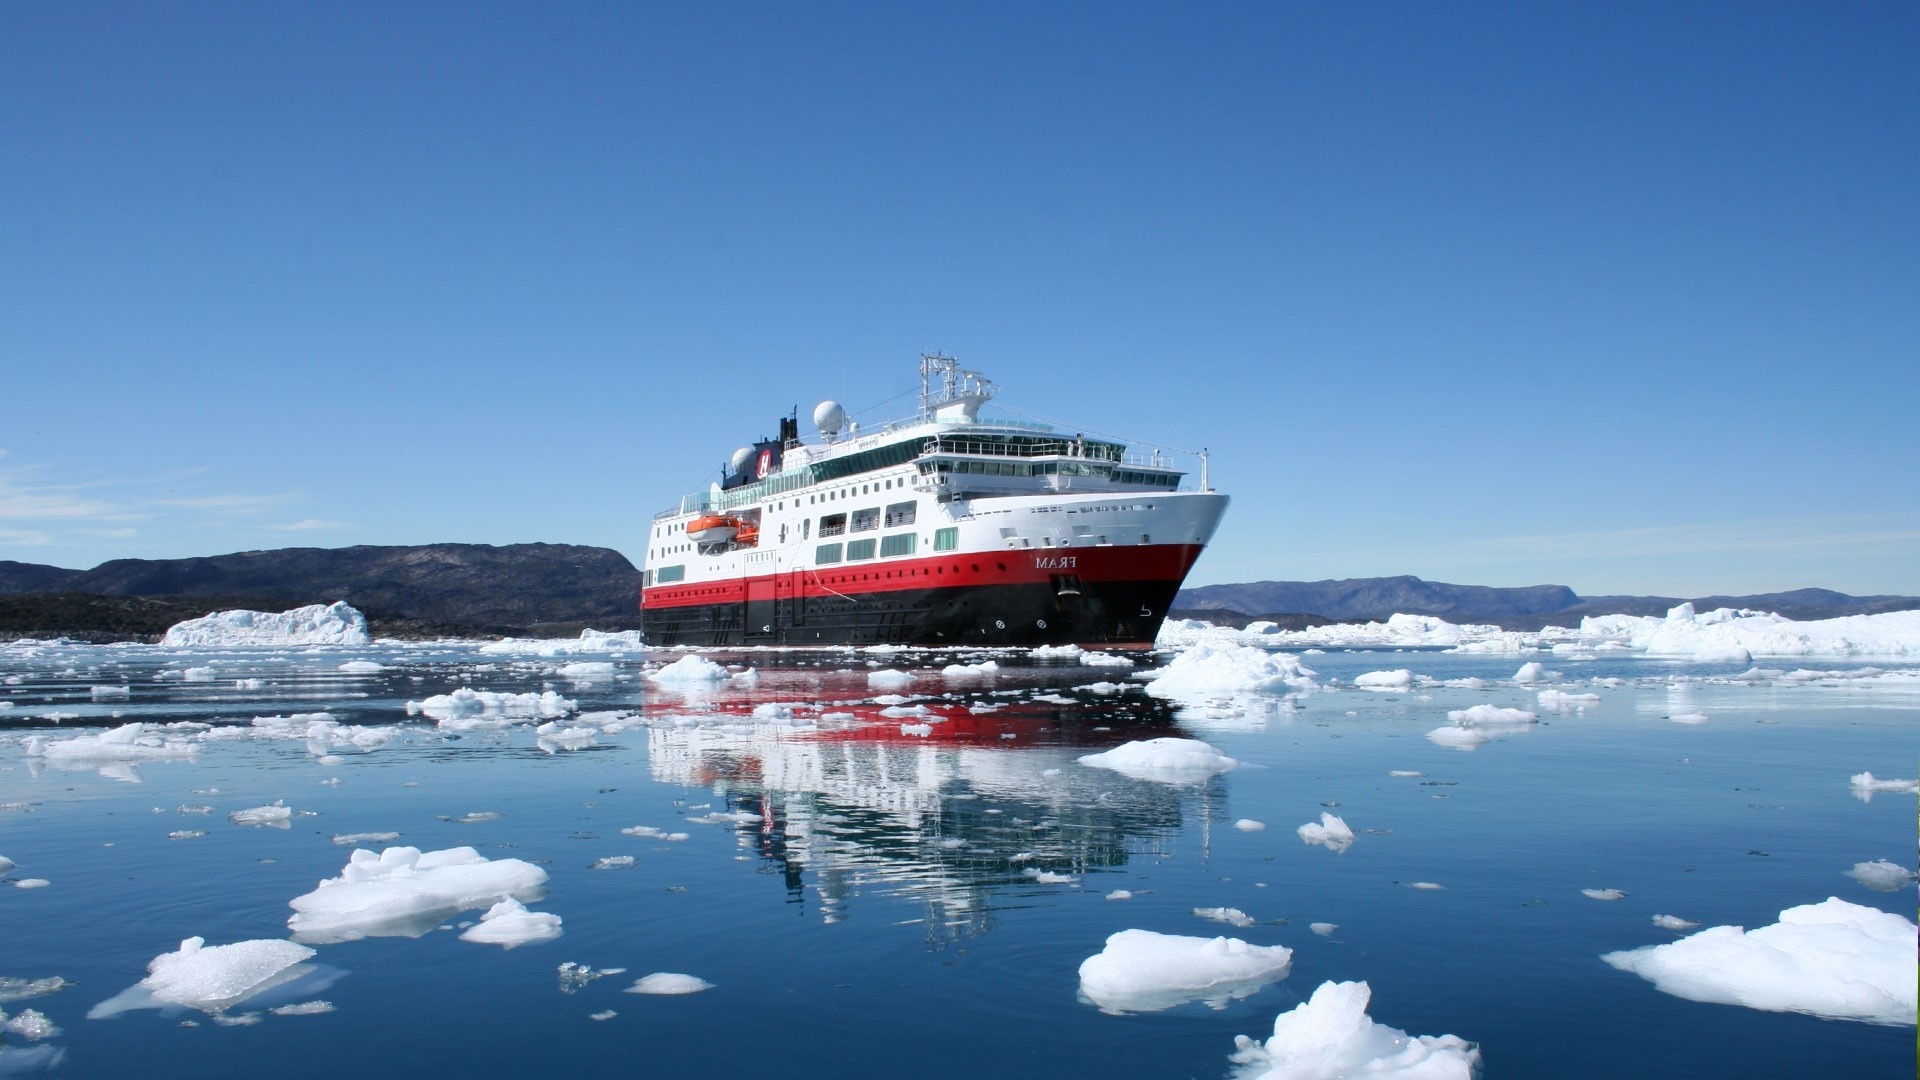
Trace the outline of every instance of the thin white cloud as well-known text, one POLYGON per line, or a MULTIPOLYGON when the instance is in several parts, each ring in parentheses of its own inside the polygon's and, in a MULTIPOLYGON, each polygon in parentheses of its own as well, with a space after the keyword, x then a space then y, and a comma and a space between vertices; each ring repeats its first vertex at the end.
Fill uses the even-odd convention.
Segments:
POLYGON ((0 542, 8 545, 27 546, 45 546, 52 543, 53 539, 49 534, 37 531, 0 528, 0 542))
POLYGON ((295 522, 267 527, 277 531, 312 531, 341 529, 349 527, 348 523, 310 518, 295 522))
POLYGON ((293 498, 291 492, 265 495, 230 495, 158 498, 149 500, 148 505, 177 509, 201 510, 240 515, 255 513, 282 506, 293 498))

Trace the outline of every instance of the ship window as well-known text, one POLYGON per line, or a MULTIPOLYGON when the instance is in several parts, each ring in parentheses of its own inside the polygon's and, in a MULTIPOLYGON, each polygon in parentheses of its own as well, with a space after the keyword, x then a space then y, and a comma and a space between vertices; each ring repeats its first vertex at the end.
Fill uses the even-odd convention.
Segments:
POLYGON ((956 550, 958 546, 957 539, 958 530, 956 526, 937 530, 935 534, 934 551, 947 551, 956 550))
POLYGON ((880 518, 880 507, 871 507, 853 511, 851 519, 851 531, 856 532, 873 530, 879 528, 880 518))
POLYGON ((874 557, 876 542, 872 538, 862 540, 852 541, 847 544, 847 557, 849 561, 872 559, 874 557))
POLYGON ((901 503, 891 504, 886 507, 886 527, 890 528, 914 524, 916 519, 917 503, 909 501, 901 503))
POLYGON ((846 532, 847 520, 847 515, 842 513, 823 516, 821 520, 821 534, 823 538, 830 536, 840 535, 846 532))
POLYGON ((841 562, 842 557, 842 545, 837 543, 819 545, 816 549, 816 565, 823 565, 841 562))
POLYGON ((881 555, 885 557, 911 554, 915 551, 917 536, 912 533, 890 534, 882 538, 881 555))
POLYGON ((661 584, 683 580, 685 576, 685 568, 684 564, 659 567, 655 573, 655 582, 661 584))

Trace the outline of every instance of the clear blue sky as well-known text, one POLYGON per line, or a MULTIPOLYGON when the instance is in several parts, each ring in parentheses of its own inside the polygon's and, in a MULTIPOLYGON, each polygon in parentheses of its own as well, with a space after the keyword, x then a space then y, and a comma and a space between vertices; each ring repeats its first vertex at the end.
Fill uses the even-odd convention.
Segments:
POLYGON ((0 27, 0 558, 70 566, 296 545, 554 541, 614 546, 638 561, 648 520, 789 409, 832 397, 870 421, 910 408, 919 351, 942 349, 998 381, 1003 404, 1089 430, 1212 452, 1213 478, 1236 502, 1189 583, 1414 574, 1438 581, 1692 595, 1804 587, 1920 594, 1920 5, 1659 3, 847 4, 10 4, 0 27))

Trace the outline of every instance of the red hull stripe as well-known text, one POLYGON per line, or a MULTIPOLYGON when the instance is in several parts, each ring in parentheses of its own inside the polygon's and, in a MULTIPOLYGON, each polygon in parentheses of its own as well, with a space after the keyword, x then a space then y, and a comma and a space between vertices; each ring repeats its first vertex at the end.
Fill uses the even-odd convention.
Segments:
POLYGON ((1084 582, 1182 581, 1202 551, 1201 545, 1141 545, 1052 548, 946 553, 927 557, 801 567, 776 574, 712 582, 657 586, 643 590, 640 607, 648 610, 746 601, 751 589, 756 600, 855 595, 934 588, 1049 583, 1057 575, 1075 575, 1084 582))

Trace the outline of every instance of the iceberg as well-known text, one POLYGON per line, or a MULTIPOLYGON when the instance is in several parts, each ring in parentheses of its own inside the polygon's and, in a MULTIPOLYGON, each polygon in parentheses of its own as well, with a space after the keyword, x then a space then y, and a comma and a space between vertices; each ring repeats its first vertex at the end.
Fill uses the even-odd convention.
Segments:
POLYGON ((338 877, 325 880, 313 891, 288 901, 294 913, 287 921, 297 940, 328 944, 368 936, 421 936, 453 912, 496 904, 499 900, 530 896, 549 878, 545 870, 519 859, 488 860, 469 846, 423 853, 414 847, 390 847, 377 854, 367 849, 356 849, 338 877))
POLYGON ((1237 1035, 1233 1062, 1250 1068, 1239 1074, 1242 1080, 1325 1080, 1362 1077, 1404 1077, 1414 1080, 1470 1080, 1482 1061, 1477 1047, 1454 1035, 1410 1036, 1404 1031, 1374 1022, 1366 1013, 1372 991, 1366 982, 1323 982, 1306 1002, 1275 1018, 1273 1033, 1264 1043, 1237 1035))
POLYGON ((1236 938, 1171 935, 1130 928, 1109 936, 1102 951, 1084 960, 1079 969, 1081 996, 1105 1012, 1116 1013, 1157 1011, 1200 1000, 1215 1008, 1223 1008, 1228 1001, 1248 996, 1289 974, 1292 951, 1284 946, 1256 946, 1236 938))
POLYGON ((182 648, 307 645, 367 645, 371 640, 364 615, 343 601, 327 605, 311 605, 279 613, 238 610, 221 611, 173 625, 159 643, 164 647, 182 648))
POLYGON ((1899 915, 1830 898, 1824 902, 1785 909, 1777 923, 1749 931, 1737 926, 1714 926, 1672 943, 1607 953, 1600 958, 1612 967, 1641 976, 1663 992, 1694 1001, 1739 1005, 1760 1010, 1804 1013, 1826 1018, 1894 1025, 1916 1024, 1916 946, 1920 939, 1914 923, 1899 915))
POLYGON ((1200 780, 1236 768, 1240 762, 1221 753, 1204 741, 1174 737, 1159 737, 1151 739, 1129 742, 1105 752, 1078 757, 1079 763, 1113 770, 1135 778, 1175 783, 1200 780))

